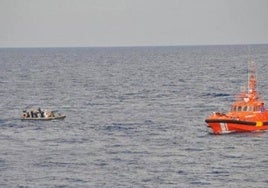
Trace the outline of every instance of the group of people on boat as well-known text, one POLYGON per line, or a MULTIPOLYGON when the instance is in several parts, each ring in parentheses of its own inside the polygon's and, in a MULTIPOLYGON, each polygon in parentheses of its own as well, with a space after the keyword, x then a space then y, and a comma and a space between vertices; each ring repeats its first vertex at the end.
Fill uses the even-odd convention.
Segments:
POLYGON ((23 110, 22 117, 25 118, 46 118, 53 117, 55 116, 53 112, 52 111, 42 110, 40 109, 42 108, 37 108, 39 109, 32 109, 28 111, 27 110, 23 110))

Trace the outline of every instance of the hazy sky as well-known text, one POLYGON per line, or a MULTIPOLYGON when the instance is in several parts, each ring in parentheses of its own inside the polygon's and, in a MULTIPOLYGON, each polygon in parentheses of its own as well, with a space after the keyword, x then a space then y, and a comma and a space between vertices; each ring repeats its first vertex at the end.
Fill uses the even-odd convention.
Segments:
POLYGON ((135 46, 168 45, 195 45, 218 44, 261 43, 268 43, 268 0, 0 0, 0 47, 14 47, 85 46, 135 46))

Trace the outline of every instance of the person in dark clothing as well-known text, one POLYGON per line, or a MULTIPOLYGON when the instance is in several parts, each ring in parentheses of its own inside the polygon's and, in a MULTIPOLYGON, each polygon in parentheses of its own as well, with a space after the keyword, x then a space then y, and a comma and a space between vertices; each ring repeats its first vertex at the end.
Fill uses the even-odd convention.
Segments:
POLYGON ((38 112, 42 118, 43 116, 44 118, 44 111, 41 110, 41 108, 38 108, 38 112))

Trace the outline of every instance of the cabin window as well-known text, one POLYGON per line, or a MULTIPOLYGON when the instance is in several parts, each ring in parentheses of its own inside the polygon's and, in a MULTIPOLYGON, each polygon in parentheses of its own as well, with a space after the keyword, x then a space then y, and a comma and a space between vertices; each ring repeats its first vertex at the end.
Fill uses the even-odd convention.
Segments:
POLYGON ((237 111, 241 111, 242 109, 241 105, 240 107, 239 105, 237 108, 237 111))
POLYGON ((248 106, 247 112, 248 111, 252 111, 253 109, 253 107, 252 106, 248 106))
POLYGON ((234 111, 237 111, 237 106, 234 106, 234 111))
POLYGON ((231 111, 236 111, 236 106, 232 106, 231 109, 231 111))
POLYGON ((243 111, 247 111, 247 106, 244 106, 243 109, 243 111))
POLYGON ((254 111, 260 111, 260 106, 255 106, 254 109, 254 111))

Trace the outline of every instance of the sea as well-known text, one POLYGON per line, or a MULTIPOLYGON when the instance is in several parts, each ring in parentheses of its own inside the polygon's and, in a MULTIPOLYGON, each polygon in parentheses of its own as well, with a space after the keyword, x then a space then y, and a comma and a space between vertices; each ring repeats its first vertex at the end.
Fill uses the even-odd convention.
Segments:
POLYGON ((0 188, 45 188, 49 187, 64 188, 90 187, 94 188, 143 187, 149 188, 164 187, 192 187, 268 188, 268 132, 216 135, 211 134, 204 120, 210 113, 228 111, 237 94, 247 86, 249 61, 255 61, 257 77, 257 87, 261 94, 263 100, 268 101, 268 45, 257 45, 188 46, 154 47, 102 47, 80 48, 0 48, 0 188), (20 121, 22 109, 38 108, 56 110, 66 115, 65 120, 41 121, 20 121))

